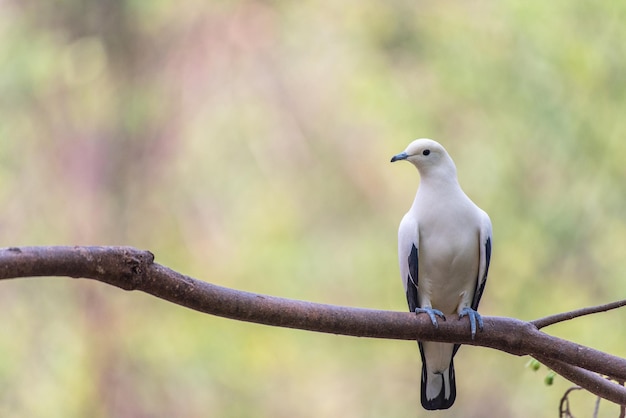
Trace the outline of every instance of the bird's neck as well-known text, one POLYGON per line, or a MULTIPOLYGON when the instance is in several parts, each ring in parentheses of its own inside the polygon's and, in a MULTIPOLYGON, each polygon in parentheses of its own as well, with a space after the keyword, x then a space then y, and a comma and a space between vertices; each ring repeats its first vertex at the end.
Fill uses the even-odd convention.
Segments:
POLYGON ((454 162, 446 155, 443 157, 448 161, 442 161, 438 164, 428 165, 424 165, 418 168, 420 175, 420 183, 416 197, 417 203, 419 196, 431 195, 432 199, 426 199, 432 201, 437 201, 443 198, 464 195, 457 178, 457 171, 454 162))
POLYGON ((433 188, 437 190, 444 191, 448 190, 453 191, 460 190, 460 186, 458 182, 456 168, 452 160, 450 159, 447 164, 441 164, 434 166, 423 167, 420 171, 420 187, 433 188))
POLYGON ((437 175, 432 175, 436 173, 429 173, 421 176, 417 195, 416 196, 416 203, 420 196, 423 197, 429 195, 435 198, 432 202, 444 199, 451 196, 464 195, 456 176, 457 175, 447 175, 443 176, 437 175))

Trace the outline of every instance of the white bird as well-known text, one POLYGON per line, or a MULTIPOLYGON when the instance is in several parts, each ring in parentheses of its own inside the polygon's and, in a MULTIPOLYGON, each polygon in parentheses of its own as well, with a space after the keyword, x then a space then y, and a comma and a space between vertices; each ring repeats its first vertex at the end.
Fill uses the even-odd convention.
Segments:
MULTIPOLYGON (((445 315, 468 316, 470 320, 471 334, 474 339, 477 323, 481 331, 483 326, 482 319, 477 310, 486 282, 491 255, 492 227, 488 215, 471 201, 462 190, 458 182, 455 164, 446 151, 439 143, 429 139, 418 139, 409 144, 405 151, 394 156, 391 161, 406 160, 414 164, 420 173, 420 184, 412 206, 401 221, 398 234, 400 270, 410 311, 428 314, 434 326, 439 327, 435 315, 445 320, 445 315)), ((421 389, 421 403, 426 410, 447 409, 453 405, 456 395, 455 378, 453 358, 459 348, 458 344, 418 341, 422 362, 421 389)))

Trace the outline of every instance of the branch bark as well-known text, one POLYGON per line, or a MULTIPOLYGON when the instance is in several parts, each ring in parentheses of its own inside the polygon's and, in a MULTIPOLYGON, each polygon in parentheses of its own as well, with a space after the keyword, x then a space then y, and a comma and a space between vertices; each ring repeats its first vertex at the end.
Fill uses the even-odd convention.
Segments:
POLYGON ((626 405, 626 388, 607 381, 595 373, 609 376, 620 381, 626 380, 626 360, 603 352, 543 333, 538 327, 549 325, 551 320, 540 320, 535 323, 501 317, 484 317, 484 330, 471 339, 468 320, 453 318, 439 323, 439 329, 434 329, 427 316, 408 313, 336 306, 287 299, 235 290, 215 285, 183 275, 156 263, 152 253, 129 247, 76 247, 53 246, 49 247, 17 247, 0 249, 0 279, 43 276, 64 276, 97 280, 125 290, 139 290, 179 305, 205 313, 248 322, 320 332, 361 337, 448 342, 488 347, 519 356, 526 355, 532 356, 569 380, 602 397, 622 405, 626 405))

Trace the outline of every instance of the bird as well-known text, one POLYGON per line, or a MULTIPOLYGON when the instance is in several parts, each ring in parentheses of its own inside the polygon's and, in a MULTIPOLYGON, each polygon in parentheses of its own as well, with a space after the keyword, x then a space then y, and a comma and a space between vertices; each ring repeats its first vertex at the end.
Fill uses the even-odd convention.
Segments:
MULTIPOLYGON (((485 287, 491 258, 492 226, 489 216, 464 193, 458 181, 455 164, 443 146, 434 140, 423 138, 412 141, 403 152, 393 156, 391 162, 406 160, 417 167, 420 177, 420 183, 412 206, 402 219, 398 231, 398 248, 400 271, 410 312, 427 314, 434 327, 438 328, 438 317, 445 322, 446 315, 458 315, 459 319, 469 316, 471 337, 475 338, 477 325, 482 332, 483 321, 477 309, 485 287)), ((461 345, 448 343, 418 341, 422 362, 421 385, 421 404, 425 410, 449 409, 456 399, 456 385, 453 358, 461 345)))

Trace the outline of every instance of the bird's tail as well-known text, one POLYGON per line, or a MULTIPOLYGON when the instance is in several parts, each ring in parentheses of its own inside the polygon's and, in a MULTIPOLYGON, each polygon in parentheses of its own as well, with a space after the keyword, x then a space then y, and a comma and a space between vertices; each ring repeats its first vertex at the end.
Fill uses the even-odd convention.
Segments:
POLYGON ((425 410, 436 410, 447 409, 451 407, 455 401, 456 395, 455 376, 453 360, 451 360, 448 368, 442 372, 438 373, 429 373, 426 368, 425 363, 422 364, 421 391, 421 403, 425 410))

